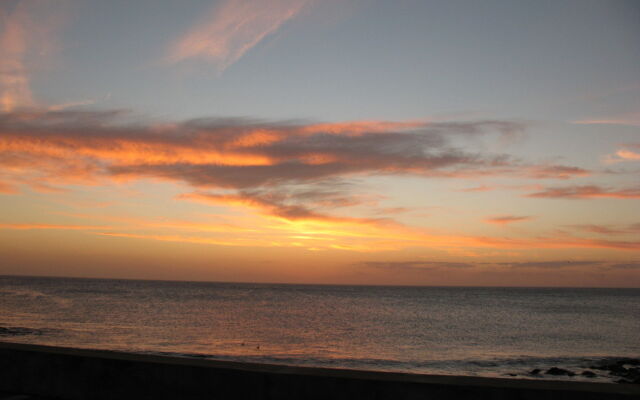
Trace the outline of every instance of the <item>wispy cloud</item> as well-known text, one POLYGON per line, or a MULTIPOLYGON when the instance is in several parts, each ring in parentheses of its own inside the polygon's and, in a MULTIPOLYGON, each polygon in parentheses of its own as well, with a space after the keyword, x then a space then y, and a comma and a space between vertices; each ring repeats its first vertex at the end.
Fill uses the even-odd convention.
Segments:
POLYGON ((585 232, 592 233, 607 235, 618 235, 640 233, 640 223, 637 223, 624 226, 598 225, 596 224, 587 224, 569 225, 566 227, 576 230, 585 232))
POLYGON ((169 59, 174 62, 190 59, 202 59, 213 63, 220 73, 238 60, 248 51, 259 43, 269 35, 274 33, 287 21, 299 14, 309 0, 273 0, 263 1, 241 0, 223 0, 212 8, 203 19, 193 27, 170 48, 169 59))
POLYGON ((488 217, 484 221, 491 224, 501 225, 505 225, 510 224, 516 222, 520 222, 530 220, 533 218, 529 216, 521 216, 505 215, 501 216, 488 217))
POLYGON ((606 124, 615 125, 640 126, 640 111, 633 111, 635 112, 630 112, 607 117, 601 118, 587 119, 575 121, 573 122, 577 124, 598 125, 606 124))
POLYGON ((42 66, 55 47, 58 34, 64 20, 65 13, 64 8, 66 1, 59 1, 53 2, 30 0, 22 0, 15 2, 6 2, 0 3, 0 111, 8 112, 21 107, 31 107, 36 104, 30 86, 30 76, 35 66, 42 66))
POLYGON ((537 198, 564 199, 587 199, 604 198, 627 199, 635 199, 640 198, 640 187, 636 187, 621 189, 614 189, 593 185, 579 185, 575 186, 553 187, 526 195, 526 197, 537 198))
POLYGON ((591 172, 585 169, 571 166, 555 165, 539 165, 530 167, 526 172, 529 177, 536 179, 569 179, 577 177, 582 177, 591 175, 591 172))
MULTIPOLYGON (((457 191, 469 193, 477 193, 488 192, 498 190, 540 190, 544 187, 539 184, 524 184, 516 185, 512 184, 508 185, 502 184, 494 184, 490 185, 481 185, 460 189, 457 191)), ((536 170, 540 168, 549 168, 549 166, 534 166, 532 167, 525 167, 521 177, 532 178, 531 169, 536 170)), ((586 170, 580 168, 572 167, 556 166, 561 170, 577 170, 575 177, 579 177, 584 176, 586 170)), ((570 179, 566 172, 558 175, 548 175, 543 179, 570 179)))
POLYGON ((92 99, 87 99, 89 100, 76 101, 63 103, 59 104, 55 104, 48 107, 49 112, 50 111, 61 111, 78 107, 92 105, 96 103, 96 101, 92 99))
POLYGON ((10 111, 17 107, 24 106, 31 106, 33 102, 28 75, 25 65, 25 59, 27 48, 28 27, 31 23, 26 3, 18 3, 13 10, 9 10, 7 4, 1 11, 0 17, 2 30, 0 34, 0 68, 0 110, 5 111, 10 111))

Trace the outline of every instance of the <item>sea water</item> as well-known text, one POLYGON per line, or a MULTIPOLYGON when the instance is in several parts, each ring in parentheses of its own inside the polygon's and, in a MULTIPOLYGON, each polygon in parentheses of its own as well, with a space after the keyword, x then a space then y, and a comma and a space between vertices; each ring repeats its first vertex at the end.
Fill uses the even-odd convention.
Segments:
MULTIPOLYGON (((595 362, 623 357, 640 358, 640 289, 419 287, 348 286, 186 282, 20 277, 0 276, 0 328, 22 328, 0 331, 0 340, 14 342, 239 361, 323 367, 456 375, 534 377, 527 372, 535 368, 545 369, 555 366, 579 372, 595 362)), ((595 370, 598 376, 589 380, 612 381, 606 372, 595 370)), ((579 376, 554 379, 587 379, 579 376)))

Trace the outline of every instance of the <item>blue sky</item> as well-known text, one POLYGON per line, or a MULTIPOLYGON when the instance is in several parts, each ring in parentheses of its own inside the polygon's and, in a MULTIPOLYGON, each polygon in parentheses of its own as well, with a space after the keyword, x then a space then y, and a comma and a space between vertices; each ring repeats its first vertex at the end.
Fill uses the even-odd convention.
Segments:
POLYGON ((569 121, 604 117, 635 110, 638 106, 639 8, 635 1, 484 1, 413 1, 391 2, 357 1, 345 6, 336 1, 320 5, 310 1, 300 13, 258 43, 219 75, 211 64, 201 60, 187 60, 178 64, 166 62, 167 51, 172 42, 210 11, 215 2, 197 1, 178 5, 173 2, 73 2, 70 21, 62 33, 61 48, 54 68, 34 86, 48 101, 94 99, 114 107, 134 108, 154 116, 197 117, 204 115, 247 116, 276 119, 303 118, 326 120, 382 119, 391 120, 417 119, 435 115, 481 113, 486 116, 569 121))

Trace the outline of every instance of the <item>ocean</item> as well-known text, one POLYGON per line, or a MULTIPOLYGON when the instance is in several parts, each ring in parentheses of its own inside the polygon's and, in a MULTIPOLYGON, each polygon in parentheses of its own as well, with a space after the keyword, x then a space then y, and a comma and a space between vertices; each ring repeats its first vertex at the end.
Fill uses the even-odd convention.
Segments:
POLYGON ((623 358, 640 358, 640 289, 412 287, 265 284, 152 281, 2 276, 0 280, 0 340, 13 342, 250 362, 307 366, 419 373, 611 382, 617 379, 606 371, 589 367, 614 362, 623 358), (576 376, 551 376, 543 373, 553 366, 576 372, 576 376), (593 378, 579 374, 586 370, 594 372, 593 378), (531 375, 530 370, 542 369, 542 374, 531 375))

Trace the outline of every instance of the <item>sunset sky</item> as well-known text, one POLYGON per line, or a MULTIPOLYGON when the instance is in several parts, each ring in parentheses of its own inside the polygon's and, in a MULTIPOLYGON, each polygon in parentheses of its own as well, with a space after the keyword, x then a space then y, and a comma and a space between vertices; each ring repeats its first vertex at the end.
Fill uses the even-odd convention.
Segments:
POLYGON ((308 283, 517 286, 640 286, 640 4, 637 0, 443 1, 309 0, 0 0, 0 274, 157 279, 308 283))

